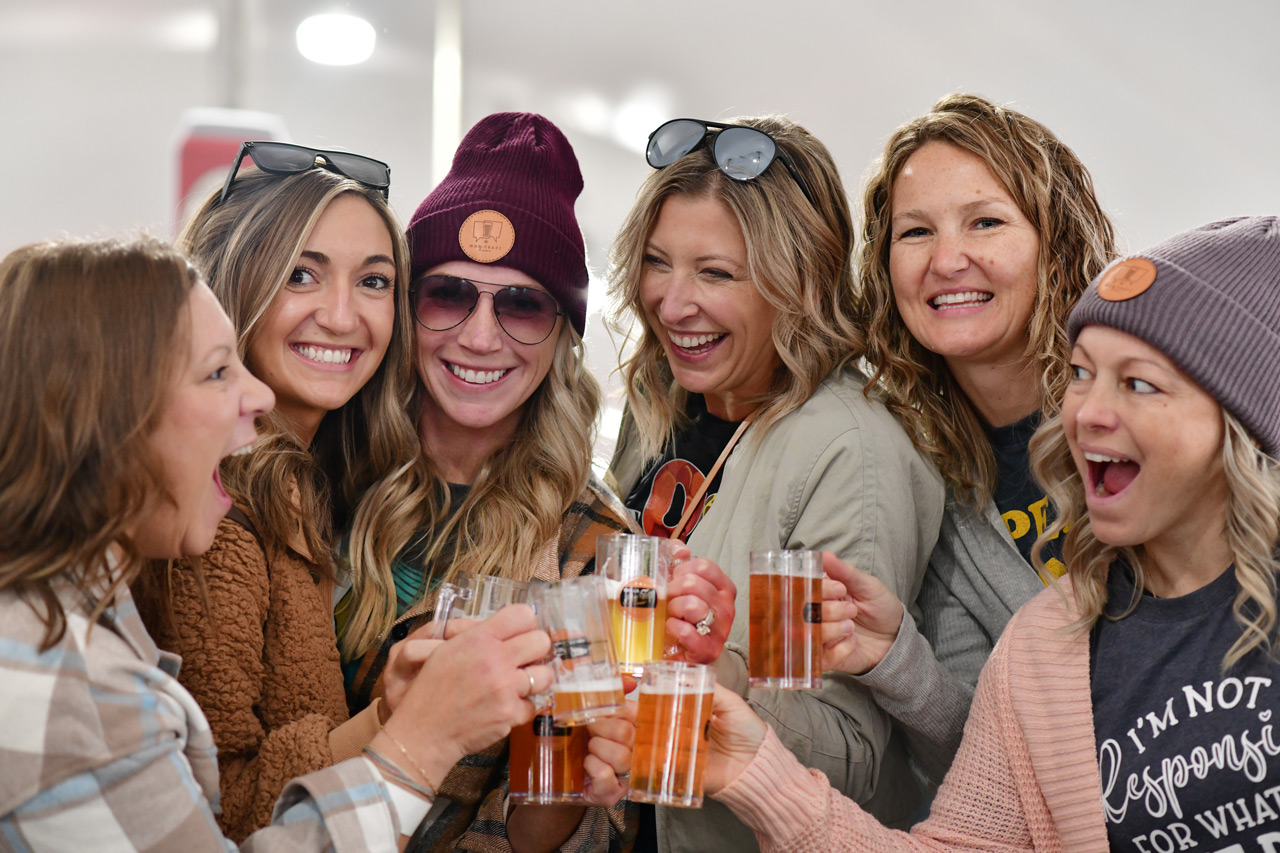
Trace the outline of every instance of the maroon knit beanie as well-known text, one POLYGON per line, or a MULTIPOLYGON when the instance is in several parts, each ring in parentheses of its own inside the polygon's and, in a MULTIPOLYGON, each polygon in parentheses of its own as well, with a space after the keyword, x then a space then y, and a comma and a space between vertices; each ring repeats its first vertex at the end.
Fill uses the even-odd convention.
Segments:
POLYGON ((1280 458, 1280 220, 1274 217, 1246 217, 1215 222, 1178 234, 1146 250, 1112 263, 1093 281, 1069 316, 1068 333, 1073 345, 1082 327, 1093 324, 1108 326, 1136 336, 1162 352, 1246 426, 1268 454, 1280 458))
POLYGON ((454 260, 468 260, 516 268, 547 289, 555 298, 580 336, 585 332, 588 279, 583 238, 574 213, 574 203, 584 185, 574 150, 561 131, 545 117, 530 113, 497 113, 480 120, 466 135, 456 151, 450 172, 418 207, 406 231, 411 251, 413 279, 439 264, 454 260))

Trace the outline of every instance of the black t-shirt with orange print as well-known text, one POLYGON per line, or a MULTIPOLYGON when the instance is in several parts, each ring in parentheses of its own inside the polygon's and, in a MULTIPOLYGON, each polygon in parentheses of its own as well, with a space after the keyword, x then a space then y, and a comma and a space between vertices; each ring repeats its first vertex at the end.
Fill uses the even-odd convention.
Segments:
MULTIPOLYGON (((1038 412, 1010 425, 984 429, 995 455, 997 467, 997 482, 993 499, 1014 541, 1025 560, 1030 566, 1032 545, 1053 519, 1052 509, 1044 492, 1035 481, 1030 469, 1028 443, 1040 424, 1041 417, 1038 412)), ((1047 543, 1041 556, 1051 574, 1058 577, 1066 570, 1061 558, 1061 536, 1047 543)))
MULTIPOLYGON (((665 538, 670 536, 685 511, 686 505, 705 479, 705 472, 709 471, 738 428, 739 422, 722 420, 708 412, 702 395, 691 395, 687 412, 692 422, 677 432, 658 457, 652 461, 624 502, 646 534, 665 538)), ((714 500, 723 471, 723 466, 716 474, 679 538, 685 541, 714 500)))

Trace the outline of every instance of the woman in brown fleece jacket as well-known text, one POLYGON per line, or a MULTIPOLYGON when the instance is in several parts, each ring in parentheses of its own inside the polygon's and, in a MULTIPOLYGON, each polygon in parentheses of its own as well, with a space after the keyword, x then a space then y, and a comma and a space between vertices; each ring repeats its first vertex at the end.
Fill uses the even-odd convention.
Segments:
MULTIPOLYGON (((410 365, 406 246, 377 176, 378 162, 359 157, 333 164, 312 155, 312 165, 290 174, 245 168, 205 202, 179 238, 180 245, 206 273, 211 286, 239 331, 238 348, 246 364, 273 389, 279 404, 258 426, 262 434, 251 452, 225 461, 221 477, 237 503, 196 573, 187 560, 176 565, 163 588, 142 591, 143 611, 160 646, 183 655, 180 680, 200 703, 212 725, 221 773, 221 827, 237 842, 269 822, 273 803, 289 779, 354 755, 371 739, 386 711, 376 705, 349 721, 332 618, 332 592, 336 575, 335 532, 345 528, 362 499, 378 501, 416 476, 407 464, 417 453, 416 433, 394 389, 404 386, 410 365)), ((269 167, 262 153, 266 143, 243 146, 236 165, 247 155, 269 167)))

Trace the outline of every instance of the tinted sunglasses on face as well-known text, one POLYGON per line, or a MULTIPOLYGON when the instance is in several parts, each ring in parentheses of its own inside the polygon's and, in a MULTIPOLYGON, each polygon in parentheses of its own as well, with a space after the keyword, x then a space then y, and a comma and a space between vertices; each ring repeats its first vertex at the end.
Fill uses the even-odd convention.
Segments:
POLYGON ((324 168, 353 180, 369 188, 381 191, 385 198, 389 198, 390 169, 387 163, 353 153, 311 148, 287 143, 270 141, 245 141, 241 145, 226 180, 218 203, 222 204, 230 194, 233 183, 245 156, 249 156, 260 171, 275 175, 291 175, 317 168, 324 168))
POLYGON ((541 343, 553 332, 558 317, 563 315, 553 297, 533 287, 498 285, 447 275, 430 275, 417 280, 412 287, 411 297, 415 318, 424 328, 435 331, 444 331, 458 326, 472 314, 478 304, 481 293, 488 293, 492 299, 494 313, 499 325, 508 336, 519 343, 530 345, 541 343), (481 291, 476 284, 498 289, 481 291))
POLYGON ((721 171, 734 180, 747 181, 760 177, 776 159, 783 164, 811 204, 816 208, 816 203, 807 185, 787 156, 780 150, 775 140, 765 132, 751 127, 684 118, 667 121, 650 134, 646 150, 646 160, 652 168, 660 169, 670 165, 699 147, 711 133, 711 128, 717 128, 712 145, 713 159, 721 171))

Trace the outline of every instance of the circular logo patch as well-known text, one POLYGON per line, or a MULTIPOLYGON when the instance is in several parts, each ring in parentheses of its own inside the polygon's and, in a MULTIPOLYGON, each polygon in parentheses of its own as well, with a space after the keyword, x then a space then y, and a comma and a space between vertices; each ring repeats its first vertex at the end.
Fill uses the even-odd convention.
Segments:
POLYGON ((1157 277, 1157 270, 1153 262, 1145 258, 1129 258, 1118 263, 1109 269, 1099 282, 1097 290, 1099 297, 1105 300, 1115 302, 1124 301, 1139 295, 1147 290, 1157 277))
POLYGON ((514 246, 515 238, 514 227, 508 218, 495 210, 483 210, 472 214, 463 223, 459 231, 458 238, 460 247, 465 254, 474 261, 482 263, 493 263, 505 257, 514 246))

